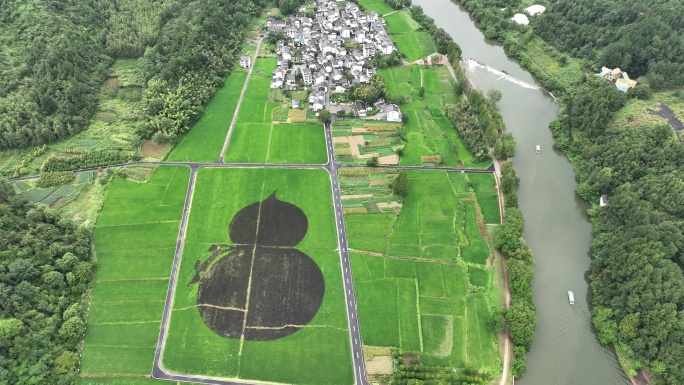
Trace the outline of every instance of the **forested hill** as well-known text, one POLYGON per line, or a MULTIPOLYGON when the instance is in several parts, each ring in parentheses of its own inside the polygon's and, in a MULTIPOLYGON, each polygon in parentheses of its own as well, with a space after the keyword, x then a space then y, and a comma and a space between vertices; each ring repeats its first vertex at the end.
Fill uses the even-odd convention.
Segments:
POLYGON ((13 188, 0 181, 0 384, 73 384, 76 379, 79 359, 77 353, 84 332, 85 294, 93 273, 90 250, 90 233, 67 219, 61 219, 56 213, 44 206, 40 207, 30 204, 15 194, 13 188))
POLYGON ((58 1, 49 2, 35 0, 31 1, 3 1, 0 16, 0 148, 22 147, 48 142, 71 135, 84 128, 97 103, 96 92, 112 59, 105 54, 102 38, 105 14, 96 10, 91 1, 85 0, 58 1))
POLYGON ((18 148, 45 143, 68 137, 86 128, 98 102, 98 91, 114 58, 138 58, 147 52, 144 68, 145 80, 150 82, 150 92, 145 94, 149 123, 140 130, 142 134, 172 140, 187 129, 201 111, 203 106, 232 65, 243 41, 249 23, 265 4, 265 0, 66 0, 55 1, 33 0, 13 1, 1 1, 0 24, 0 149, 18 148))
POLYGON ((684 1, 676 0, 646 0, 639 2, 628 2, 620 0, 557 0, 552 2, 544 14, 531 18, 534 32, 561 51, 588 60, 595 69, 604 66, 612 68, 618 67, 627 71, 634 80, 640 76, 646 76, 652 89, 684 85, 684 16, 684 1))

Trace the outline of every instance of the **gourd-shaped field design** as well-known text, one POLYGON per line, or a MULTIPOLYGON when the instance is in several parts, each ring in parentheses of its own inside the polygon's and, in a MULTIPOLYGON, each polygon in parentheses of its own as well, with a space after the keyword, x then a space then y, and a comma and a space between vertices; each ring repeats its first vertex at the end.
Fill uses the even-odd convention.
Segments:
POLYGON ((322 301, 324 292, 324 279, 318 266, 305 254, 293 248, 306 234, 308 227, 307 217, 302 210, 292 204, 278 200, 275 192, 266 199, 249 205, 239 211, 231 221, 229 233, 234 247, 223 244, 214 244, 208 249, 213 253, 204 263, 196 262, 197 273, 192 282, 199 280, 197 304, 200 314, 206 325, 219 335, 229 338, 243 338, 247 340, 273 340, 292 334, 308 323, 316 313, 322 301))
POLYGON ((329 174, 321 169, 251 169, 245 168, 215 169, 207 168, 198 170, 196 184, 203 187, 195 191, 176 288, 167 340, 162 361, 165 368, 171 372, 235 379, 307 384, 352 383, 352 366, 334 218, 329 174))

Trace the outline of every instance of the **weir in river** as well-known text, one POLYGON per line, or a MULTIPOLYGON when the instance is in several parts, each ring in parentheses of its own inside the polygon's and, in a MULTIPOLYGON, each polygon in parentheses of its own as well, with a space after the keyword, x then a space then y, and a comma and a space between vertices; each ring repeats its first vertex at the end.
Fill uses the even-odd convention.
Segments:
POLYGON ((413 0, 413 4, 422 6, 426 14, 434 19, 437 25, 447 31, 462 48, 464 57, 472 59, 463 64, 476 88, 486 92, 493 87, 503 93, 498 107, 508 128, 518 143, 513 165, 522 182, 518 192, 519 206, 525 218, 524 238, 535 254, 535 275, 533 286, 538 319, 534 345, 528 354, 527 371, 521 379, 515 382, 519 385, 621 385, 630 383, 618 365, 614 352, 598 343, 592 324, 589 307, 589 288, 586 276, 590 264, 589 249, 592 237, 590 224, 586 215, 589 205, 575 194, 576 182, 572 166, 565 156, 553 148, 553 140, 548 124, 558 116, 559 106, 553 96, 540 86, 530 74, 514 61, 508 58, 500 44, 486 40, 466 11, 448 0, 413 0), (574 291, 576 305, 569 305, 567 295, 568 290, 574 291), (544 150, 536 154, 537 144, 544 150))

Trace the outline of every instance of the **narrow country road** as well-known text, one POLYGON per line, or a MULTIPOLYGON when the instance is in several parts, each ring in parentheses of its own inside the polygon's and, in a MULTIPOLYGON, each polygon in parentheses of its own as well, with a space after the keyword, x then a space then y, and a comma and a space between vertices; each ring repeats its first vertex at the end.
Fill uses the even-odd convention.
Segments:
POLYGON ((226 151, 237 119, 240 108, 254 68, 260 49, 263 39, 262 37, 259 37, 257 43, 254 56, 254 60, 250 63, 250 67, 238 101, 235 111, 226 136, 222 150, 218 159, 216 163, 222 163, 226 151))

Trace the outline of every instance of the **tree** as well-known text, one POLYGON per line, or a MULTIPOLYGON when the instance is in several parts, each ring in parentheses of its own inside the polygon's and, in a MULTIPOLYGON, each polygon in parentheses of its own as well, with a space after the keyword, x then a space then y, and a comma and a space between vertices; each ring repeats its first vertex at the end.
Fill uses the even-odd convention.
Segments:
POLYGON ((325 109, 319 112, 319 120, 325 123, 327 123, 331 121, 332 115, 330 111, 326 109, 325 109))
POLYGON ((534 340, 534 333, 537 323, 536 314, 532 306, 521 302, 516 302, 507 310, 506 317, 509 328, 509 333, 514 344, 523 347, 527 350, 529 350, 534 340))
POLYGON ((487 92, 487 96, 490 103, 495 107, 497 106, 499 102, 502 98, 502 94, 501 91, 492 88, 487 92))
POLYGON ((379 165, 379 161, 378 157, 374 157, 368 159, 366 163, 367 166, 372 167, 376 167, 379 165))
POLYGON ((406 171, 402 169, 397 175, 393 181, 391 185, 392 185, 393 193, 400 196, 405 197, 408 191, 408 181, 406 171))

